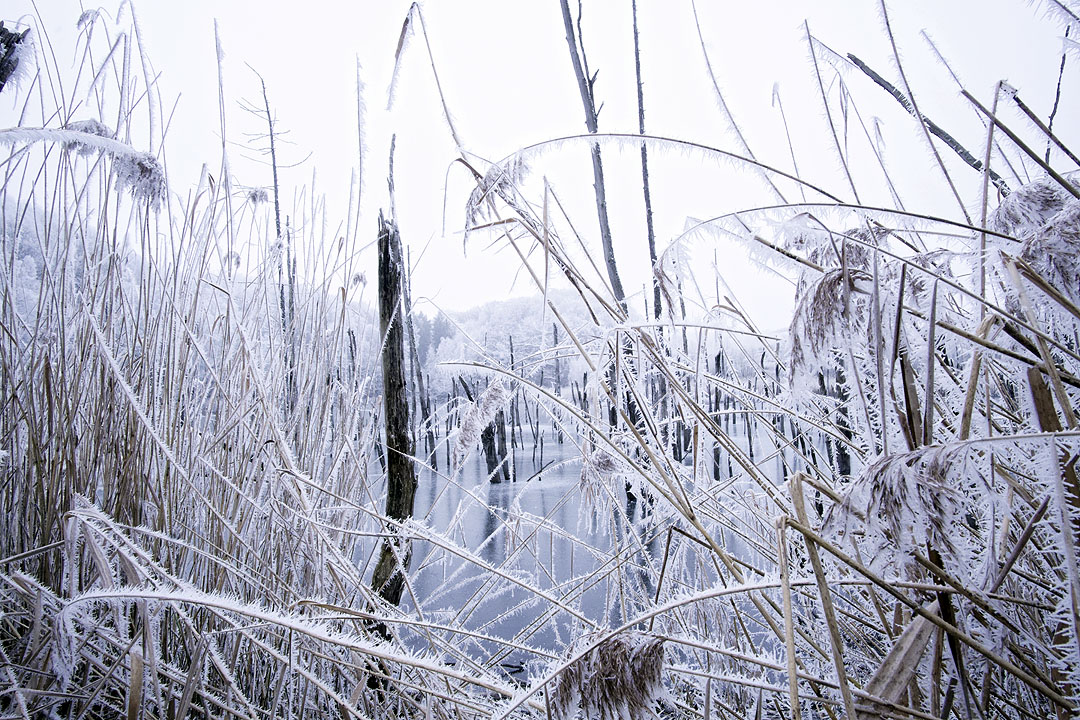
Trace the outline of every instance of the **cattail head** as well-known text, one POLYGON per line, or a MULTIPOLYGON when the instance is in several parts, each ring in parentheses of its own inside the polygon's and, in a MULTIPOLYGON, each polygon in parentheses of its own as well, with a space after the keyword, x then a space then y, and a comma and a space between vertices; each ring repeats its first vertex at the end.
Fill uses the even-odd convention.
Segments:
POLYGON ((134 198, 147 200, 153 209, 159 207, 166 195, 167 187, 164 170, 157 158, 149 153, 139 152, 128 155, 114 154, 114 167, 120 185, 129 189, 134 198))
MULTIPOLYGON (((636 632, 624 632, 607 639, 564 668, 556 680, 552 700, 552 710, 558 718, 570 718, 579 707, 587 717, 608 720, 649 717, 662 688, 662 671, 664 659, 664 639, 636 632)), ((571 647, 570 654, 577 654, 577 648, 595 643, 595 635, 586 635, 571 647)))
POLYGON ((1071 199, 1037 230, 1028 234, 1024 240, 1020 255, 1046 280, 1074 301, 1080 300, 1080 200, 1071 199))
POLYGON ((949 556, 955 556, 957 550, 954 539, 956 526, 961 522, 962 505, 958 489, 969 461, 966 445, 953 447, 930 446, 906 453, 888 455, 871 464, 854 480, 837 512, 828 511, 825 523, 826 529, 835 535, 842 535, 857 518, 864 518, 867 535, 877 540, 883 551, 877 564, 898 547, 916 548, 930 545, 949 556))
POLYGON ((1050 178, 1041 178, 1018 188, 1002 201, 988 218, 988 229, 1019 238, 1040 227, 1064 207, 1070 195, 1068 191, 1050 178))
POLYGON ((507 198, 513 193, 516 185, 525 175, 528 169, 526 164, 519 158, 515 158, 506 163, 497 163, 491 166, 484 177, 480 179, 470 195, 466 208, 466 227, 473 227, 486 216, 486 207, 489 201, 493 200, 497 197, 507 198))
POLYGON ((829 352, 837 343, 839 338, 862 337, 868 318, 865 296, 853 293, 857 282, 868 282, 872 279, 864 270, 829 270, 806 285, 797 297, 795 313, 790 326, 792 374, 822 362, 823 355, 829 352))
POLYGON ((588 532, 595 532, 601 527, 599 520, 608 514, 614 494, 612 480, 627 478, 627 470, 616 457, 600 448, 583 457, 579 487, 581 495, 582 518, 588 518, 588 532))

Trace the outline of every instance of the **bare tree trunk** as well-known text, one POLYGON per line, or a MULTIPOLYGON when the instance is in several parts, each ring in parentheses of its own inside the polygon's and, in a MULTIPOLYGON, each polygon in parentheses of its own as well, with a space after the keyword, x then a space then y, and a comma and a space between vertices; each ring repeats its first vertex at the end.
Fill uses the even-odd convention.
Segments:
POLYGON ((415 335, 415 326, 413 321, 410 280, 407 273, 402 283, 403 289, 403 306, 409 346, 411 363, 416 383, 416 389, 415 396, 420 408, 421 422, 425 435, 425 456, 435 469, 437 469, 436 442, 431 416, 430 400, 426 390, 415 335))
MULTIPOLYGON (((599 143, 593 143, 591 152, 594 177, 594 186, 604 259, 609 280, 615 298, 625 311, 625 293, 616 267, 606 201, 606 191, 599 143)), ((589 133, 594 134, 598 132, 597 113, 593 95, 593 85, 596 76, 586 77, 588 69, 583 50, 580 52, 567 0, 561 0, 561 6, 568 45, 575 75, 584 108, 586 125, 589 133)))
POLYGON ((488 473, 489 481, 494 484, 502 483, 502 478, 499 472, 499 463, 494 428, 494 424, 489 424, 482 430, 481 435, 482 446, 488 473))
MULTIPOLYGON (((654 273, 657 260, 648 167, 647 146, 643 139, 640 147, 642 175, 648 246, 652 274, 654 319, 659 320, 661 316, 661 293, 658 276, 654 273)), ((636 0, 632 0, 632 7, 635 65, 638 109, 639 135, 645 135, 643 88, 641 76, 641 68, 636 0)))
POLYGON ((297 386, 296 380, 295 317, 295 262, 291 256, 291 232, 282 233, 280 205, 280 191, 276 150, 275 118, 269 104, 266 85, 261 75, 256 73, 260 80, 264 105, 264 111, 268 129, 269 151, 272 171, 275 229, 275 241, 283 245, 284 255, 284 264, 280 252, 277 263, 280 311, 283 342, 283 356, 286 366, 286 382, 284 404, 284 411, 287 415, 295 409, 297 386), (286 281, 288 285, 288 293, 286 296, 286 281))
MULTIPOLYGON (((519 391, 515 389, 510 407, 510 430, 511 450, 516 450, 518 446, 518 439, 520 434, 519 403, 519 391)), ((513 338, 510 334, 509 339, 510 365, 511 373, 515 373, 516 369, 514 353, 513 338)))
MULTIPOLYGON (((558 323, 552 323, 553 331, 552 342, 553 350, 554 376, 553 389, 556 397, 561 397, 561 391, 563 384, 563 364, 560 363, 558 351, 559 340, 558 323)), ((563 444, 564 440, 562 429, 556 421, 555 415, 552 415, 552 430, 553 436, 557 441, 559 445, 563 444)))
MULTIPOLYGON (((387 484, 386 517, 399 522, 411 518, 417 482, 412 464, 414 449, 409 418, 404 361, 404 337, 402 305, 402 259, 400 241, 394 221, 385 221, 380 213, 378 243, 378 270, 380 329, 385 340, 382 358, 386 442, 387 484)), ((397 532, 392 527, 382 545, 380 556, 372 577, 372 587, 389 603, 398 605, 404 586, 404 574, 401 562, 407 564, 410 551, 405 540, 396 538, 397 532)))
POLYGON ((500 472, 503 482, 510 482, 511 480, 509 455, 507 447, 506 432, 506 418, 504 410, 499 410, 496 414, 493 426, 488 426, 494 428, 498 454, 502 461, 500 472))

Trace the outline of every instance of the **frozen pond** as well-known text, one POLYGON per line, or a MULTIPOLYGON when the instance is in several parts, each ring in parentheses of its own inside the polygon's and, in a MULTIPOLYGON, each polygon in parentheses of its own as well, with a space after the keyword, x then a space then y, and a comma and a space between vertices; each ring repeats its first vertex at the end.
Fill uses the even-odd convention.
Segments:
MULTIPOLYGON (((545 447, 543 471, 535 470, 531 452, 518 452, 514 483, 490 483, 481 451, 474 451, 456 475, 426 471, 420 475, 415 504, 415 518, 450 543, 421 541, 414 544, 410 575, 421 616, 430 622, 465 628, 478 634, 511 641, 515 645, 541 649, 561 646, 575 613, 603 625, 609 587, 602 573, 596 573, 610 559, 614 545, 612 535, 590 527, 580 503, 581 462, 579 448, 569 443, 545 447), (558 602, 565 608, 551 612, 558 602)), ((490 658, 513 670, 530 654, 511 646, 477 638, 468 640, 470 656, 490 658)), ((409 593, 402 602, 414 609, 409 593)))
MULTIPOLYGON (((593 509, 581 489, 582 460, 580 448, 568 440, 564 444, 546 443, 543 471, 536 470, 531 450, 518 450, 513 483, 490 483, 481 450, 476 447, 457 474, 448 474, 443 453, 439 472, 421 471, 413 511, 423 539, 414 542, 409 574, 410 584, 402 600, 403 609, 427 624, 464 629, 467 633, 409 630, 408 641, 414 649, 439 648, 447 661, 463 654, 487 665, 501 665, 510 673, 537 656, 560 653, 583 626, 608 627, 621 625, 641 610, 639 598, 653 596, 665 545, 652 522, 636 522, 635 533, 627 533, 621 511, 628 509, 620 481, 612 483, 618 507, 607 505, 603 522, 591 523, 593 509), (654 538, 643 548, 637 537, 654 538)), ((755 562, 757 554, 737 536, 720 529, 717 539, 739 558, 755 562)), ((762 436, 755 440, 760 467, 783 472, 775 447, 762 436)), ((719 482, 739 494, 757 495, 752 483, 739 478, 719 482)), ((721 462, 720 476, 727 479, 728 462, 721 462)), ((746 437, 737 437, 736 442, 747 452, 746 437)), ((712 476, 712 452, 705 461, 712 476)))

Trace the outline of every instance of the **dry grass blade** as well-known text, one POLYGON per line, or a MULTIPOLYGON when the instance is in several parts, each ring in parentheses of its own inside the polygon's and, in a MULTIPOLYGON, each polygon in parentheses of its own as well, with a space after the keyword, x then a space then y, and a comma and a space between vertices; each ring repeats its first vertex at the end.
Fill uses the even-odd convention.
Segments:
POLYGON ((127 720, 136 720, 140 717, 142 702, 144 679, 144 666, 142 652, 137 648, 133 648, 129 654, 130 664, 129 684, 126 707, 126 714, 127 720))
POLYGON ((787 551, 786 524, 782 520, 777 523, 778 541, 778 560, 781 576, 786 656, 786 663, 789 687, 789 700, 792 719, 797 720, 802 717, 799 707, 798 672, 794 627, 794 620, 790 581, 790 564, 787 551))
MULTIPOLYGON (((833 605, 832 597, 816 545, 811 538, 806 537, 807 551, 812 565, 818 588, 819 597, 826 619, 830 640, 830 649, 845 710, 849 718, 856 717, 854 700, 848 683, 846 667, 844 661, 844 652, 843 641, 833 605)), ((800 523, 809 524, 803 493, 801 474, 796 474, 789 482, 793 506, 800 523)))
MULTIPOLYGON (((889 703, 900 704, 920 669, 920 661, 934 632, 934 626, 923 617, 915 617, 904 631, 897 639, 892 649, 863 688, 864 693, 881 698, 889 703)), ((862 710, 858 717, 878 717, 881 713, 862 710)), ((937 605, 935 601, 923 609, 930 613, 937 613, 937 605)))

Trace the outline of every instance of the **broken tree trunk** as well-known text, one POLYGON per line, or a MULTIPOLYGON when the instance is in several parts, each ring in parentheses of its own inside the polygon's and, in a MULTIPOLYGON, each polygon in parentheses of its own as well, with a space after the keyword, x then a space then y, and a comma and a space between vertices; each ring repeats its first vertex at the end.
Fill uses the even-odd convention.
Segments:
POLYGON ((417 346, 411 294, 410 279, 406 269, 406 273, 402 282, 404 319, 406 326, 411 363, 416 384, 415 396, 420 408, 421 420, 421 425, 425 438, 425 455, 428 461, 437 469, 436 448, 436 441, 429 398, 425 384, 417 346))
POLYGON ((507 445, 506 432, 506 415, 503 410, 499 410, 496 414, 493 426, 488 426, 494 429, 495 437, 497 444, 497 451, 501 461, 500 474, 504 482, 511 482, 509 453, 507 445))
MULTIPOLYGON (((401 305, 402 283, 402 259, 400 241, 394 221, 384 221, 380 213, 378 240, 378 270, 380 327, 384 342, 382 358, 387 474, 386 518, 402 523, 412 516, 414 498, 417 482, 413 466, 414 447, 411 435, 405 375, 403 317, 401 305)), ((400 601, 404 584, 403 564, 407 565, 409 554, 408 544, 395 527, 388 527, 372 579, 372 587, 386 601, 395 605, 400 601)))

